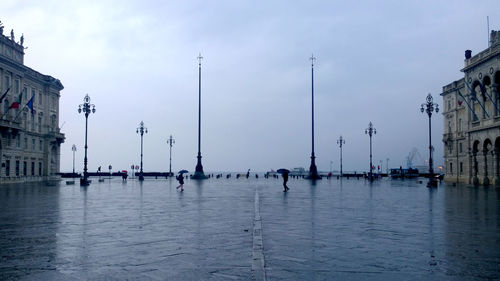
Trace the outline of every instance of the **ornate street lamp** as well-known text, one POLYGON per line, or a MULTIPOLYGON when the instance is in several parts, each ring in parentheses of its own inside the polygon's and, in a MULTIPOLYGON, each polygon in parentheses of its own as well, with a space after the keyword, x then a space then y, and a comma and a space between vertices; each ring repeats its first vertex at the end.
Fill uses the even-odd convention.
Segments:
POLYGON ((345 145, 345 138, 344 140, 342 136, 339 136, 341 137, 337 140, 337 144, 339 144, 340 148, 340 174, 341 178, 343 176, 342 163, 342 148, 344 143, 345 145))
POLYGON ((370 139, 370 161, 369 180, 372 181, 374 180, 372 171, 373 170, 372 157, 372 135, 376 134, 376 130, 373 126, 372 122, 370 122, 368 127, 369 128, 365 129, 365 134, 368 134, 370 139))
POLYGON ((316 180, 317 179, 321 179, 321 176, 318 175, 317 168, 315 163, 314 142, 314 62, 316 59, 313 55, 310 57, 311 63, 311 74, 312 90, 311 92, 312 102, 312 143, 311 162, 309 172, 308 179, 316 180))
POLYGON ((85 149, 84 158, 84 173, 83 178, 80 178, 80 185, 83 186, 87 186, 91 183, 88 181, 87 164, 87 150, 88 146, 87 145, 88 123, 88 117, 90 113, 95 113, 95 106, 94 104, 90 104, 90 98, 87 93, 84 99, 84 103, 79 105, 78 112, 81 113, 83 112, 85 115, 85 142, 84 151, 85 149))
POLYGON ((144 133, 148 133, 148 131, 146 127, 145 128, 144 123, 145 122, 141 121, 140 126, 136 129, 136 133, 140 134, 141 138, 141 142, 140 165, 140 169, 139 180, 142 181, 144 180, 143 171, 143 137, 144 133))
POLYGON ((193 174, 192 179, 207 179, 207 178, 204 173, 203 168, 201 161, 202 156, 201 155, 201 62, 203 58, 200 53, 197 58, 199 63, 199 111, 198 138, 198 147, 197 164, 196 166, 194 176, 193 174))
POLYGON ((426 98, 426 102, 422 104, 420 109, 422 113, 426 112, 429 118, 429 180, 427 186, 428 187, 437 187, 437 181, 435 177, 434 176, 433 165, 433 161, 432 156, 433 148, 431 140, 431 117, 434 110, 437 114, 439 110, 438 106, 439 105, 435 103, 434 104, 432 95, 429 93, 426 98))
POLYGON ((72 145, 73 159, 73 174, 75 174, 75 153, 77 150, 76 145, 74 144, 72 145))
POLYGON ((167 141, 167 145, 168 143, 170 147, 170 154, 169 161, 170 159, 169 170, 169 176, 170 176, 174 175, 172 173, 171 167, 172 157, 172 146, 175 142, 175 141, 172 136, 171 134, 170 137, 167 141))

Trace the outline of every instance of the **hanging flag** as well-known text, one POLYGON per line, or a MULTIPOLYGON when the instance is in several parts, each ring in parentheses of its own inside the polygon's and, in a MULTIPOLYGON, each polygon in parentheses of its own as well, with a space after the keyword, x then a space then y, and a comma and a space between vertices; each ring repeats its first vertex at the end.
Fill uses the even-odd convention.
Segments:
POLYGON ((3 100, 6 96, 10 89, 9 87, 4 94, 0 97, 0 102, 1 104, 3 100))
POLYGON ((457 96, 457 100, 458 106, 462 106, 463 102, 464 102, 463 98, 460 94, 457 96))
POLYGON ((26 105, 30 110, 33 115, 34 113, 33 104, 34 96, 32 96, 32 97, 28 102, 26 105))
POLYGON ((13 102, 9 108, 10 109, 15 108, 19 108, 20 105, 22 100, 22 91, 18 97, 18 100, 13 102))

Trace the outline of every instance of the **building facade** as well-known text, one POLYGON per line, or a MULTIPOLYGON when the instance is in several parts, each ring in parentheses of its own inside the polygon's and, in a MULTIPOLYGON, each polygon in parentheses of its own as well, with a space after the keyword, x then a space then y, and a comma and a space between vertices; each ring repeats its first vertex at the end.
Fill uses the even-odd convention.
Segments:
POLYGON ((465 51, 465 66, 462 70, 464 77, 443 87, 443 110, 444 130, 443 134, 445 171, 445 181, 479 185, 500 185, 499 175, 500 157, 500 31, 492 31, 490 35, 490 43, 488 48, 473 56, 470 50, 465 51))
POLYGON ((60 81, 48 75, 42 74, 24 65, 24 40, 23 36, 17 43, 12 30, 9 36, 4 35, 3 28, 0 21, 0 92, 1 96, 0 109, 0 183, 6 183, 36 181, 52 181, 58 178, 60 167, 60 146, 65 138, 59 127, 59 105, 60 91, 64 88, 60 81))

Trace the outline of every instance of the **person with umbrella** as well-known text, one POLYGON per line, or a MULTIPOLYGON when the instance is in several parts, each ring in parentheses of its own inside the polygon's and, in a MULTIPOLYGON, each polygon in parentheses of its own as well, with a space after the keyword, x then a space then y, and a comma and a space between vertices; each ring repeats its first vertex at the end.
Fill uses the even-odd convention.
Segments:
POLYGON ((176 189, 182 188, 181 189, 182 192, 183 190, 184 178, 183 174, 189 172, 186 170, 182 170, 178 172, 180 173, 179 174, 176 178, 179 182, 179 186, 176 187, 176 189))
POLYGON ((289 189, 290 188, 286 185, 288 180, 288 176, 290 171, 286 169, 278 169, 277 172, 282 174, 283 180, 283 185, 284 189, 283 192, 287 192, 289 189))

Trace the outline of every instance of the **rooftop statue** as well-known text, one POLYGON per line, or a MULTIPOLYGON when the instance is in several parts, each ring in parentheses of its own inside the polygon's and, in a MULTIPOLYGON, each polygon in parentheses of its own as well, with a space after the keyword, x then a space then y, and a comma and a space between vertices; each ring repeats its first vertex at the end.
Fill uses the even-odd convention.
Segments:
POLYGON ((22 36, 20 38, 20 45, 23 46, 24 40, 24 34, 22 34, 22 36))
POLYGON ((0 22, 0 35, 3 35, 3 31, 4 27, 1 21, 0 22))
POLYGON ((11 30, 11 40, 14 41, 15 41, 14 32, 12 28, 11 30))

